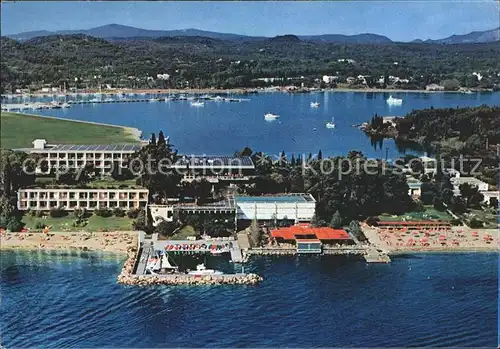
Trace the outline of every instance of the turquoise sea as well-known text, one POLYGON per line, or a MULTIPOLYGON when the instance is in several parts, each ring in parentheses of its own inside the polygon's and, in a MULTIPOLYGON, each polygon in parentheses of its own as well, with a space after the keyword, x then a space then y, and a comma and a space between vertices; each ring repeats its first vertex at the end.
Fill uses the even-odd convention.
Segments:
MULTIPOLYGON (((390 264, 367 264, 363 261, 338 257, 254 258, 246 266, 245 270, 259 273, 265 279, 259 286, 149 287, 144 288, 119 285, 115 282, 123 261, 123 256, 92 253, 73 254, 1 251, 0 259, 1 314, 0 318, 1 342, 6 348, 39 347, 53 348, 78 347, 293 347, 496 347, 497 340, 498 253, 431 254, 399 256, 390 264)), ((218 257, 210 260, 209 266, 231 271, 231 265, 218 257)))

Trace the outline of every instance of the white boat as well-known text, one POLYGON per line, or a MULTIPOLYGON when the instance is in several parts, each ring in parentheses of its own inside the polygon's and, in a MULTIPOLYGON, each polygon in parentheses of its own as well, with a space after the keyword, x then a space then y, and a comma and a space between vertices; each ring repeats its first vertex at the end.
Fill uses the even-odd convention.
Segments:
POLYGON ((191 106, 196 107, 200 107, 204 106, 204 102, 198 101, 193 101, 192 103, 191 101, 191 106))
POLYGON ((147 263, 146 266, 146 271, 151 272, 156 272, 161 270, 161 267, 162 261, 160 258, 156 257, 154 258, 150 258, 147 263))
POLYGON ((148 102, 156 102, 160 100, 157 98, 152 98, 148 100, 150 101, 148 102))
POLYGON ((105 98, 104 101, 107 102, 112 102, 115 100, 113 98, 109 97, 107 98, 105 98))
POLYGON ((66 103, 62 103, 61 107, 64 108, 69 108, 72 106, 70 104, 65 102, 66 103))
POLYGON ((264 115, 265 120, 275 120, 279 118, 280 116, 276 114, 268 113, 264 115))
POLYGON ((334 117, 332 117, 331 121, 326 123, 326 128, 330 129, 334 129, 336 126, 334 119, 334 117))
POLYGON ((392 96, 392 95, 386 100, 387 104, 392 105, 402 105, 403 101, 402 99, 394 98, 392 96))
POLYGON ((212 99, 215 101, 219 102, 224 100, 224 98, 220 96, 216 96, 212 99))
POLYGON ((197 275, 201 276, 206 275, 223 275, 223 272, 211 269, 207 269, 204 264, 198 264, 196 270, 188 272, 188 275, 197 275))
POLYGON ((220 255, 226 252, 223 250, 212 250, 211 253, 213 255, 220 255))
POLYGON ((318 102, 311 102, 310 105, 311 108, 318 108, 320 105, 320 103, 318 102))
POLYGON ((92 98, 94 99, 90 99, 89 102, 93 103, 97 103, 101 102, 101 99, 97 98, 92 98))

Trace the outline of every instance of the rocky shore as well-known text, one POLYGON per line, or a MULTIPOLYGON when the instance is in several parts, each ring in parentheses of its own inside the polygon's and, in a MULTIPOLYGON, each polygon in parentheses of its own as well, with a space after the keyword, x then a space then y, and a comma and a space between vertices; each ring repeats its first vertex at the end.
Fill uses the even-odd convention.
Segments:
POLYGON ((146 286, 153 285, 218 285, 229 284, 252 285, 257 284, 263 280, 263 278, 256 274, 235 274, 213 275, 199 276, 184 274, 147 275, 137 275, 133 274, 133 271, 136 258, 136 248, 130 248, 127 252, 128 258, 124 264, 122 270, 117 279, 118 283, 126 285, 146 286))

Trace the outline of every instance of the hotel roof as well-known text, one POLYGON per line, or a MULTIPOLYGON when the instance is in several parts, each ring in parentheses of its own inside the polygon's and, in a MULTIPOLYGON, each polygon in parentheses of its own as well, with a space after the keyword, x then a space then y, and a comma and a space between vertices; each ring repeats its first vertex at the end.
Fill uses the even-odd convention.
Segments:
POLYGON ((74 151, 91 152, 95 151, 114 152, 120 152, 125 151, 130 152, 134 152, 140 149, 142 145, 136 144, 123 144, 101 145, 81 145, 61 144, 56 145, 48 146, 43 149, 27 148, 29 149, 20 149, 25 150, 40 152, 65 152, 74 151))
POLYGON ((333 240, 347 240, 352 238, 349 235, 345 230, 341 229, 335 229, 327 227, 307 227, 303 225, 297 225, 289 227, 271 230, 271 236, 275 238, 281 238, 285 240, 293 240, 297 239, 301 240, 306 239, 333 240))

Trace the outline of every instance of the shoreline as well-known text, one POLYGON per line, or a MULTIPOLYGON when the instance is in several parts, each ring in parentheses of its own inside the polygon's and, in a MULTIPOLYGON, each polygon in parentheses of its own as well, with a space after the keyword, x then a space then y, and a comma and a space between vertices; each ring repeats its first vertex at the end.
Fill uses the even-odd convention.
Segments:
MULTIPOLYGON (((446 91, 424 90, 416 90, 396 88, 394 89, 370 88, 354 88, 346 87, 328 88, 312 90, 285 91, 285 87, 275 87, 275 89, 269 88, 268 90, 260 88, 243 87, 241 88, 219 89, 208 88, 192 89, 177 89, 173 88, 169 89, 121 89, 101 91, 97 90, 89 90, 85 92, 79 92, 77 93, 89 94, 100 93, 104 95, 123 93, 135 93, 158 94, 207 94, 211 93, 218 94, 243 94, 276 93, 305 93, 328 92, 340 92, 379 93, 456 93, 463 94, 463 91, 446 91)), ((34 92, 28 94, 34 96, 48 96, 58 94, 54 92, 34 92)), ((491 89, 472 91, 472 93, 495 92, 491 89)), ((19 97, 23 96, 23 94, 13 94, 13 96, 19 97)))
POLYGON ((35 117, 52 119, 61 121, 81 123, 100 126, 105 126, 110 127, 119 128, 124 130, 125 134, 130 136, 138 143, 140 143, 143 132, 137 128, 126 126, 117 125, 97 122, 72 119, 50 116, 41 115, 28 113, 18 112, 10 112, 8 113, 16 114, 22 116, 30 116, 35 117))

